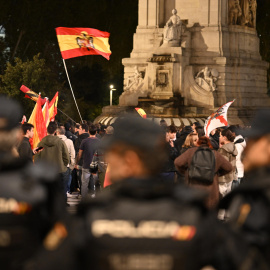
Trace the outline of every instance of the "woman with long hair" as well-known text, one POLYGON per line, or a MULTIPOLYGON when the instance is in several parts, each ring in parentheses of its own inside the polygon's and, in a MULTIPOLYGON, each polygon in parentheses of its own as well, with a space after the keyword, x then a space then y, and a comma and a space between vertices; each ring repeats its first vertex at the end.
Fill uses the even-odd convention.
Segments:
POLYGON ((198 139, 198 135, 195 133, 190 133, 186 138, 186 139, 183 145, 182 144, 182 148, 180 152, 182 154, 187 150, 190 148, 197 146, 198 139))

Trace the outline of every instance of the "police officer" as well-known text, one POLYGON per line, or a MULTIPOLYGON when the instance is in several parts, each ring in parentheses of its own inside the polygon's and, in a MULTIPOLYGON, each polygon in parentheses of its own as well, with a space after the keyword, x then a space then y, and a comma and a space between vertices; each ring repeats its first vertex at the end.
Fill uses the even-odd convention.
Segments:
POLYGON ((103 141, 103 146, 105 150, 105 158, 110 166, 109 177, 113 184, 110 190, 105 190, 94 199, 90 198, 83 201, 79 207, 74 229, 67 241, 43 258, 44 263, 50 261, 49 267, 41 269, 67 269, 138 269, 160 270, 179 269, 200 269, 206 265, 212 265, 218 269, 236 269, 242 263, 241 256, 234 257, 234 254, 241 255, 245 252, 245 247, 237 237, 231 237, 231 233, 225 225, 219 223, 206 209, 203 202, 206 197, 203 192, 184 186, 176 186, 164 184, 158 177, 166 160, 162 130, 154 123, 139 117, 129 116, 117 120, 114 125, 114 134, 103 141), (62 268, 63 259, 67 253, 76 261, 76 268, 62 268), (80 232, 74 237, 74 231, 80 232))
POLYGON ((16 158, 14 154, 14 148, 20 136, 20 132, 19 123, 22 118, 22 111, 20 106, 14 101, 0 96, 0 269, 25 269, 35 254, 43 244, 49 246, 53 246, 53 241, 50 241, 49 232, 56 226, 66 228, 61 221, 64 212, 64 200, 60 192, 58 192, 57 171, 43 164, 33 166, 27 160, 16 158))
POLYGON ((246 148, 243 153, 243 161, 245 172, 243 184, 233 191, 226 197, 222 201, 220 205, 220 209, 228 209, 230 216, 230 226, 236 231, 240 232, 248 242, 250 248, 246 256, 250 258, 250 265, 255 265, 257 269, 269 269, 270 267, 270 217, 270 110, 260 110, 253 120, 251 129, 244 131, 242 135, 248 139, 246 148))

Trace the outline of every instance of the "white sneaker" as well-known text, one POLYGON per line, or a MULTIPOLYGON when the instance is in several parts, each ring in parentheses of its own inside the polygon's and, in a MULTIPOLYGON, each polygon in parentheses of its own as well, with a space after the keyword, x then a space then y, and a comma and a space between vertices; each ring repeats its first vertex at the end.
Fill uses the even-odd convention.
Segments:
POLYGON ((68 198, 73 198, 72 193, 71 195, 68 191, 66 194, 68 198))

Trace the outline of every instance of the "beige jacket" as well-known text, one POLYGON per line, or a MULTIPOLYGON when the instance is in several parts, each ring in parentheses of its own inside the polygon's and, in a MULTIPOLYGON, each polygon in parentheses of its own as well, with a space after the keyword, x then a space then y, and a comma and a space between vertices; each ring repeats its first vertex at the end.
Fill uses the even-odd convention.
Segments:
POLYGON ((226 160, 230 162, 233 168, 233 170, 229 173, 223 176, 219 177, 219 183, 228 183, 236 179, 236 157, 238 153, 236 147, 233 142, 231 142, 224 145, 220 148, 219 147, 218 151, 226 160))
POLYGON ((75 163, 75 150, 73 142, 64 135, 58 135, 59 138, 64 141, 66 145, 68 150, 70 163, 66 166, 68 167, 72 170, 74 169, 75 163))

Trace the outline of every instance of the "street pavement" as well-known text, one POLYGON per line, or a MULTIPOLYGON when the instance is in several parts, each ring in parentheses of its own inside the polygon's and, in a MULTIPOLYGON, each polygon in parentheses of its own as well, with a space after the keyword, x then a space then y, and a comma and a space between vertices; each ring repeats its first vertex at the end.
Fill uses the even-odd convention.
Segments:
POLYGON ((82 198, 78 198, 79 192, 72 192, 71 197, 70 195, 67 199, 67 202, 69 206, 68 205, 67 209, 70 214, 75 214, 77 210, 77 205, 80 203, 81 199, 82 198))

